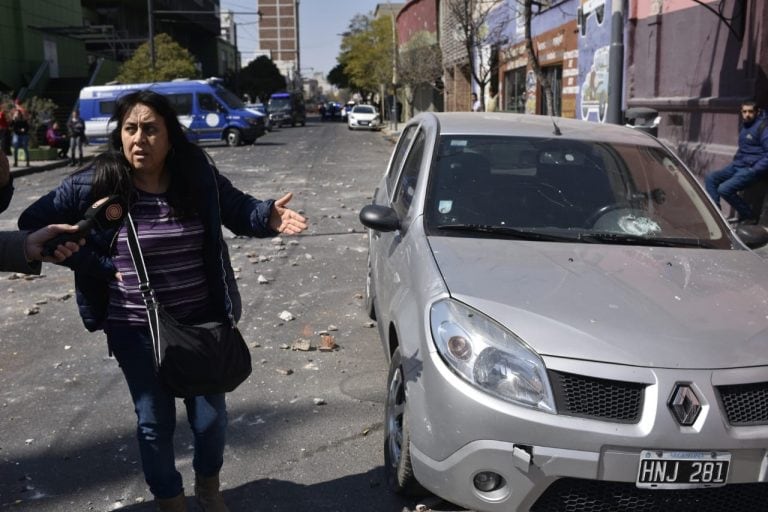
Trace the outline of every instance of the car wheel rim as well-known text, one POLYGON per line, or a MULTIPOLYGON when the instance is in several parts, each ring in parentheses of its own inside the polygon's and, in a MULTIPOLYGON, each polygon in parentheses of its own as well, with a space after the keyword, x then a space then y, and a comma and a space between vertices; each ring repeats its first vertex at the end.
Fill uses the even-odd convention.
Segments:
POLYGON ((401 369, 397 368, 392 377, 388 391, 387 404, 387 427, 388 437, 387 441, 391 464, 392 467, 398 467, 402 452, 403 428, 403 417, 405 406, 405 394, 404 394, 402 373, 401 369))

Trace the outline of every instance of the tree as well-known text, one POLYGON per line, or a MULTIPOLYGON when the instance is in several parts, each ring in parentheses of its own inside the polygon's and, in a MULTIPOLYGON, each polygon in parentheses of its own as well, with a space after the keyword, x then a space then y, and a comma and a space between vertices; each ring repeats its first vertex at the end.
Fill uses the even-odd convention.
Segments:
POLYGON ((479 89, 479 101, 485 106, 485 89, 487 85, 498 71, 497 54, 494 49, 506 44, 507 40, 503 32, 511 20, 510 12, 506 0, 447 0, 446 11, 455 24, 455 31, 454 35, 460 42, 464 49, 472 79, 479 89))
POLYGON ((286 78, 282 75, 277 67, 271 59, 262 55, 253 60, 245 67, 241 71, 239 77, 239 87, 241 93, 246 93, 252 98, 259 98, 264 103, 272 93, 286 89, 286 78))
POLYGON ((544 74, 539 62, 538 57, 534 50, 533 40, 531 36, 531 30, 532 8, 533 0, 518 0, 518 3, 522 1, 525 30, 524 34, 526 51, 529 62, 533 70, 539 84, 544 93, 547 110, 546 114, 550 116, 554 115, 553 107, 554 103, 553 93, 548 76, 544 74))
POLYGON ((365 96, 377 90, 380 85, 392 83, 394 47, 392 23, 392 18, 388 16, 374 19, 361 15, 356 15, 350 24, 350 30, 344 34, 341 45, 341 53, 338 60, 349 79, 349 85, 365 96))
POLYGON ((333 85, 340 89, 346 89, 350 87, 350 81, 349 76, 345 73, 343 64, 339 63, 328 73, 327 78, 328 82, 333 85))
POLYGON ((121 65, 117 80, 124 83, 140 83, 145 82, 168 81, 177 78, 195 78, 199 76, 194 59, 188 51, 176 42, 167 34, 162 33, 154 37, 155 58, 154 71, 149 64, 151 60, 149 43, 144 43, 137 49, 132 57, 121 65))
POLYGON ((398 70, 399 81, 407 86, 405 96, 410 111, 413 107, 415 94, 420 86, 428 85, 434 87, 442 75, 442 53, 435 34, 426 31, 422 31, 415 34, 399 51, 398 70))

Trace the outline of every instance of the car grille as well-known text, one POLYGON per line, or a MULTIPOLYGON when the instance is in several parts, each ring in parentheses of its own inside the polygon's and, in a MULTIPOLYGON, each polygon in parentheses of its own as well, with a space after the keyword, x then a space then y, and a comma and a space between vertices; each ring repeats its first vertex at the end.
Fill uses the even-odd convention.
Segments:
POLYGON ((603 379, 555 371, 549 371, 549 375, 555 397, 555 402, 559 414, 589 418, 622 423, 636 423, 640 420, 643 398, 644 384, 603 379))
POLYGON ((639 489, 632 483, 598 481, 563 478, 553 483, 539 498, 529 511, 534 512, 718 512, 728 511, 749 512, 765 511, 768 503, 768 483, 734 484, 716 488, 669 490, 659 490, 639 489))
POLYGON ((736 426, 757 425, 768 424, 768 382, 750 384, 719 386, 718 389, 729 423, 736 426))

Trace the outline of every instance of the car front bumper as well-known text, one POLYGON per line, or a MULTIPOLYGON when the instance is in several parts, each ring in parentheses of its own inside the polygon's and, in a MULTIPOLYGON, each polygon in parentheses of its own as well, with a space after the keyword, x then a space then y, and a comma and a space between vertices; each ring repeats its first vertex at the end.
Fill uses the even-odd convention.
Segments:
MULTIPOLYGON (((609 499, 629 499, 649 503, 680 494, 690 499, 733 493, 746 496, 757 491, 760 500, 768 497, 768 425, 732 427, 723 413, 715 386, 768 381, 768 368, 754 368, 735 370, 687 370, 631 368, 545 357, 547 368, 613 380, 618 378, 644 383, 645 388, 640 419, 635 423, 620 423, 547 413, 516 405, 491 397, 454 374, 435 353, 431 352, 407 385, 407 399, 410 419, 411 456, 415 477, 430 491, 455 503, 477 511, 539 511, 558 510, 563 503, 585 488, 585 503, 604 490, 609 499), (636 484, 642 450, 701 452, 728 452, 731 456, 727 484, 722 487, 673 490, 639 489, 636 484), (685 428, 676 422, 668 407, 671 390, 679 382, 692 383, 702 401, 703 409, 694 425, 685 428), (489 492, 479 491, 472 480, 477 474, 490 471, 503 477, 503 486, 489 492), (559 507, 546 508, 554 500, 559 507), (569 493, 569 497, 559 496, 561 492, 569 493)), ((751 510, 750 506, 737 502, 735 510, 751 510)), ((612 510, 617 504, 589 510, 612 510)), ((673 510, 663 501, 661 509, 673 510)))
POLYGON ((367 120, 363 120, 349 119, 348 126, 353 129, 361 129, 376 130, 380 129, 381 125, 378 120, 373 120, 369 121, 367 120))

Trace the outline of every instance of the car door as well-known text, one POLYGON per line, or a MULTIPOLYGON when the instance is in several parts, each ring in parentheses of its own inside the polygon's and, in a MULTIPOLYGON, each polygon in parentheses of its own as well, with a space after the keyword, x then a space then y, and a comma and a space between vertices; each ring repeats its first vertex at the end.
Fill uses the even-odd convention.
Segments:
POLYGON ((413 201, 426 147, 426 132, 419 126, 414 124, 407 127, 394 154, 384 181, 386 191, 377 195, 378 204, 384 204, 394 209, 403 224, 400 229, 390 232, 372 231, 371 236, 371 271, 375 289, 375 298, 380 327, 386 326, 394 303, 408 285, 402 281, 402 270, 406 256, 403 252, 403 243, 407 242, 408 232, 409 212, 413 201))
POLYGON ((197 96, 199 110, 194 125, 194 131, 198 133, 202 139, 219 139, 222 131, 227 126, 227 115, 228 111, 225 106, 221 104, 213 94, 207 93, 198 93, 197 96))

